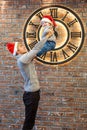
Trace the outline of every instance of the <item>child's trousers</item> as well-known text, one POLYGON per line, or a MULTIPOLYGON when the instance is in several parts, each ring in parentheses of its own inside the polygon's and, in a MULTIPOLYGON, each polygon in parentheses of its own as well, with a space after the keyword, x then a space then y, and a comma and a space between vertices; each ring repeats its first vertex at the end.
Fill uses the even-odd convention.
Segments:
POLYGON ((43 54, 49 51, 54 49, 56 45, 57 44, 53 41, 47 41, 44 45, 42 49, 37 53, 37 57, 38 55, 39 57, 43 54))

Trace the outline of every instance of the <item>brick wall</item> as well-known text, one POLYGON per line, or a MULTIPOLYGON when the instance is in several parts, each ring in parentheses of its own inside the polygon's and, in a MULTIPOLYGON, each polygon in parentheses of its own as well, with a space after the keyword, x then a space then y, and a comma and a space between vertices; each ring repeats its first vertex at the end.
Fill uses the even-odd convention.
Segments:
POLYGON ((83 22, 85 30, 85 39, 84 44, 80 52, 73 61, 69 62, 68 64, 53 66, 46 66, 35 62, 39 80, 40 81, 41 91, 41 98, 37 115, 36 121, 37 127, 38 125, 38 130, 87 130, 87 43, 87 7, 87 1, 85 0, 0 0, 0 130, 21 130, 23 124, 24 118, 24 106, 22 101, 23 87, 23 80, 16 65, 16 62, 14 58, 9 53, 6 49, 5 43, 9 41, 11 42, 21 40, 23 39, 23 29, 25 22, 29 15, 31 13, 36 9, 42 6, 42 5, 59 4, 66 6, 75 10, 80 16, 83 22))

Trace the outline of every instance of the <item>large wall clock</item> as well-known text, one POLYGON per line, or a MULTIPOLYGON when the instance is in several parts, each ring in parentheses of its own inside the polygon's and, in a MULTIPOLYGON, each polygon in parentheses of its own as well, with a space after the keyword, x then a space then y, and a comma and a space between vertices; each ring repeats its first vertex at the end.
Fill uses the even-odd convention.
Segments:
POLYGON ((40 20, 42 19, 43 15, 51 15, 56 22, 57 24, 56 31, 58 32, 58 36, 55 49, 46 53, 43 55, 39 57, 37 57, 37 61, 38 60, 43 63, 48 64, 54 65, 61 64, 62 64, 71 60, 75 57, 80 50, 83 44, 84 40, 84 28, 82 22, 77 13, 69 8, 59 5, 50 5, 52 6, 47 6, 40 8, 36 10, 30 15, 25 24, 24 28, 24 32, 23 34, 24 38, 24 42, 28 50, 32 49, 35 45, 40 39, 41 33, 42 28, 40 24, 40 20))

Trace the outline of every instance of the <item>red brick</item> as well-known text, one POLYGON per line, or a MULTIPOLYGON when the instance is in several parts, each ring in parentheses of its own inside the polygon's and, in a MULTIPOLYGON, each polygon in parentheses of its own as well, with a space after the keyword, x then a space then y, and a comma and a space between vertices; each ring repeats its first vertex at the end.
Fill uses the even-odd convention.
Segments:
POLYGON ((6 1, 1 0, 0 3, 0 39, 0 129, 3 130, 11 130, 16 129, 21 130, 22 124, 23 126, 24 116, 24 106, 22 101, 23 87, 23 81, 18 69, 15 58, 13 58, 7 50, 5 44, 6 46, 6 42, 11 42, 23 40, 22 38, 24 25, 25 25, 25 22, 31 13, 35 10, 40 7, 45 6, 52 4, 62 4, 67 7, 71 8, 72 10, 76 11, 82 20, 85 30, 85 40, 82 48, 80 53, 73 60, 67 64, 54 66, 48 66, 40 64, 39 63, 35 61, 36 67, 41 88, 41 98, 36 119, 36 126, 37 124, 39 130, 86 130, 87 128, 87 109, 87 73, 87 40, 86 36, 87 28, 87 5, 86 0, 30 0, 4 0, 6 1))

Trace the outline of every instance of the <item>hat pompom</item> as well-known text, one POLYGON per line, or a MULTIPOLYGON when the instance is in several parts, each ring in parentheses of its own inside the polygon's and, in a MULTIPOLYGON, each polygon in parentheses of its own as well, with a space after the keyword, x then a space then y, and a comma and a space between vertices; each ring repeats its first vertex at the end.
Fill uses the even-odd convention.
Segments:
POLYGON ((7 43, 6 46, 10 53, 11 53, 15 56, 16 55, 18 42, 14 42, 16 43, 7 43))

